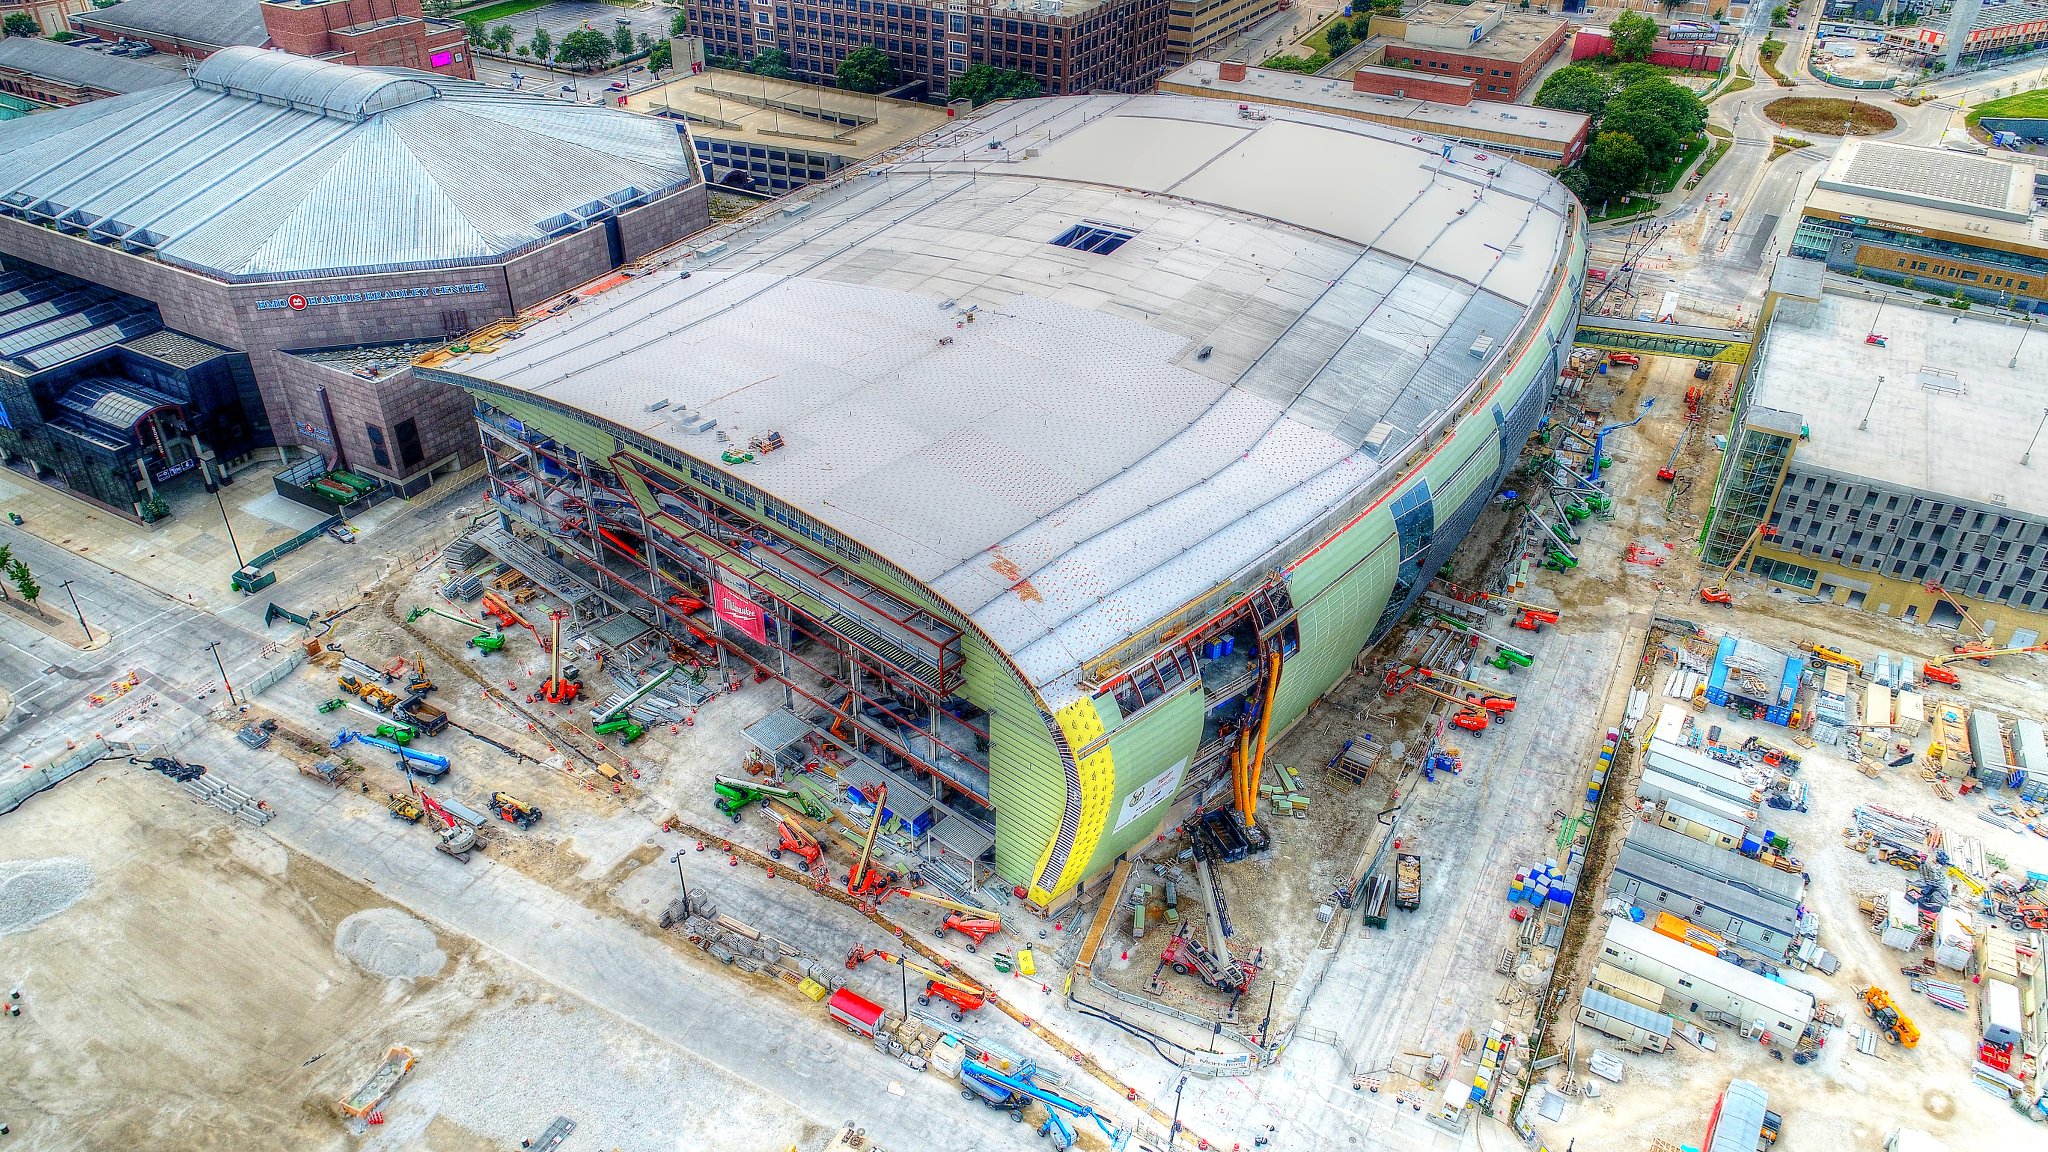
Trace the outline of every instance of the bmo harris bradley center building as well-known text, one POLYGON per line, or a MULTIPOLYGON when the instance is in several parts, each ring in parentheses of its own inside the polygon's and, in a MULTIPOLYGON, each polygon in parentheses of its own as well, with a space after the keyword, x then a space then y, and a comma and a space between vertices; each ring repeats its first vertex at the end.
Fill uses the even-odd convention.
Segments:
POLYGON ((250 47, 227 47, 169 84, 0 124, 0 457, 11 467, 130 517, 148 512, 160 484, 217 484, 259 450, 298 448, 410 494, 479 457, 470 403, 459 390, 415 379, 403 354, 382 370, 351 365, 324 352, 449 338, 559 295, 706 225, 706 194, 686 137, 672 125, 623 112, 506 91, 424 72, 339 65, 250 47))
POLYGON ((787 707, 755 725, 781 748, 831 741, 851 779, 879 783, 929 871, 968 886, 1000 882, 1040 909, 1057 908, 1192 797, 1223 795, 1253 729, 1277 737, 1409 609, 1489 500, 1539 420, 1571 337, 1584 268, 1584 216, 1545 173, 1496 156, 1347 118, 1282 107, 1252 120, 1220 101, 1174 96, 1085 96, 996 104, 872 168, 809 188, 702 238, 675 260, 527 322, 516 340, 484 339, 413 370, 474 395, 495 497, 512 527, 610 598, 680 636, 668 597, 709 592, 730 609, 715 626, 726 649, 785 684, 787 707))

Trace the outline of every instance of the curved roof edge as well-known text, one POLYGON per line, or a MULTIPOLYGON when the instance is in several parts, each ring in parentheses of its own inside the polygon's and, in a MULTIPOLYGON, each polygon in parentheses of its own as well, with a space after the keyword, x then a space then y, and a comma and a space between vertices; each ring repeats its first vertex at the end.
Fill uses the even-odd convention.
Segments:
POLYGON ((253 47, 230 47, 208 57, 195 71, 191 80, 197 87, 357 122, 382 112, 438 97, 441 91, 423 73, 401 74, 332 63, 253 47))

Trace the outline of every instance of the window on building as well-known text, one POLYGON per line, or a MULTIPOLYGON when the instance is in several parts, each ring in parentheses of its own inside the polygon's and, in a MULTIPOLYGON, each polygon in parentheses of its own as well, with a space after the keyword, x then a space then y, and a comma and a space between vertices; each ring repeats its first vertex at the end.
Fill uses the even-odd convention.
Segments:
POLYGON ((1111 254, 1133 237, 1136 233, 1109 226, 1085 222, 1071 227, 1050 242, 1056 245, 1094 254, 1111 254))
POLYGON ((414 419, 408 419, 393 425, 392 432, 398 448, 400 464, 405 467, 411 467, 423 462, 424 452, 418 432, 417 424, 414 419))
POLYGON ((391 466, 391 460, 387 451, 384 431, 380 426, 365 423, 366 432, 371 448, 373 458, 376 464, 387 468, 391 466))

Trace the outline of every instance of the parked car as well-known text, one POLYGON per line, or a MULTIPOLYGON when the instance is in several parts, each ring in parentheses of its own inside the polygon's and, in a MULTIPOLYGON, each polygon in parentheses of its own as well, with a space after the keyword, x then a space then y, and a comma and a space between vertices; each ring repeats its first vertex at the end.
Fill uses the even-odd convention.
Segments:
POLYGON ((1731 221, 1733 217, 1732 210, 1725 209, 1719 214, 1719 219, 1724 222, 1731 221))
POLYGON ((622 92, 629 90, 629 84, 624 80, 612 80, 608 86, 608 90, 614 92, 622 92))

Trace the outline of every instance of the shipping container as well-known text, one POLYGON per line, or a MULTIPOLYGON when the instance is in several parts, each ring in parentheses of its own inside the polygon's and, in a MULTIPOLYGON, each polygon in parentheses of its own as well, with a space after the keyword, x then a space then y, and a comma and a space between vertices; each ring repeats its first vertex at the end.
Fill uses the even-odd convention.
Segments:
POLYGON ((850 1031, 872 1039, 881 1027, 885 1011, 878 1005, 847 989, 839 989, 833 993, 828 1003, 828 1010, 832 1018, 850 1031))
POLYGON ((1680 803, 1752 832, 1759 829, 1758 803, 1738 801, 1688 782, 1646 767, 1638 783, 1638 794, 1646 804, 1665 803, 1680 803))

